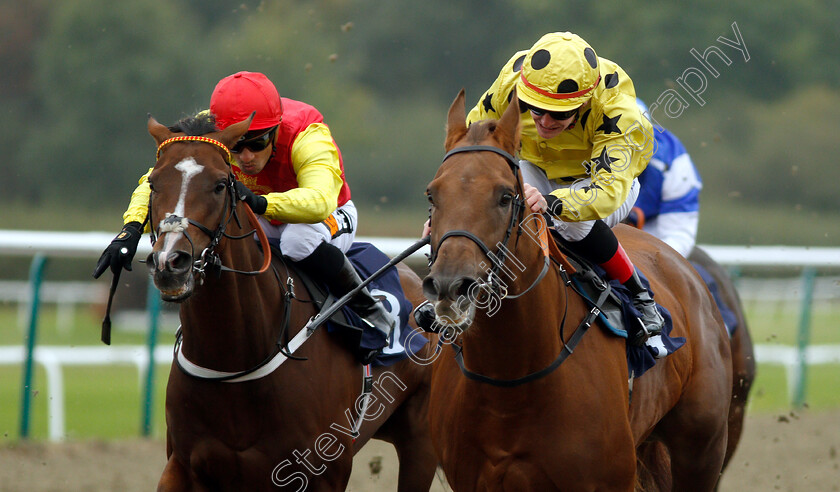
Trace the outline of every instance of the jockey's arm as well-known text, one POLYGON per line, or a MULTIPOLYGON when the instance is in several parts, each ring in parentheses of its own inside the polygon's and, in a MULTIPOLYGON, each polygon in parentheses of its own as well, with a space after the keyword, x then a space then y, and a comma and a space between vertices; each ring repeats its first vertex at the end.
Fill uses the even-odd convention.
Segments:
MULTIPOLYGON (((148 178, 153 168, 150 168, 148 172, 143 175, 139 180, 138 185, 132 193, 129 205, 123 216, 124 225, 133 222, 145 223, 148 215, 148 208, 151 190, 148 178)), ((144 232, 148 232, 151 226, 147 223, 144 232)))
POLYGON ((270 193, 264 196, 267 201, 266 218, 287 223, 316 223, 327 219, 337 206, 339 193, 343 184, 338 150, 327 126, 321 123, 314 123, 298 135, 292 146, 291 157, 297 181, 298 187, 282 193, 270 193))

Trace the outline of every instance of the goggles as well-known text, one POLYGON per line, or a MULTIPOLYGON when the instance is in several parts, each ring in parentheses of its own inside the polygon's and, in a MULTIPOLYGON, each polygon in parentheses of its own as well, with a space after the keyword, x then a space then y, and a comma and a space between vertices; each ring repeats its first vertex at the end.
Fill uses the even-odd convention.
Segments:
POLYGON ((565 120, 570 118, 577 114, 579 107, 568 111, 549 111, 535 107, 520 101, 519 103, 521 112, 530 111, 534 116, 539 118, 546 114, 555 120, 565 120))
POLYGON ((232 153, 239 154, 246 148, 252 152, 259 152, 268 147, 272 140, 275 131, 277 128, 276 126, 261 134, 253 137, 244 136, 230 149, 232 153))

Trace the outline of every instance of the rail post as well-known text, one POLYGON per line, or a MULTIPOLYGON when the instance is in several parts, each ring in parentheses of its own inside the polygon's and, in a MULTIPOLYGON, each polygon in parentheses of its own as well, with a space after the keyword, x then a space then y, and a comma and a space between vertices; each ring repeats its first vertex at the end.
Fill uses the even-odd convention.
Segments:
POLYGON ((23 374, 20 422, 20 438, 25 440, 29 438, 32 395, 32 386, 34 363, 34 352, 37 336, 37 330, 40 299, 40 292, 43 274, 47 259, 45 255, 38 253, 33 258, 30 268, 29 276, 31 293, 30 300, 29 324, 25 342, 26 349, 23 374))
POLYGON ((793 401, 795 408, 802 408, 805 402, 806 397, 807 359, 807 350, 810 340, 810 335, 811 313, 813 301, 813 295, 816 273, 815 267, 804 267, 802 273, 802 287, 803 291, 801 303, 800 317, 797 334, 797 376, 793 393, 794 396, 793 401))
POLYGON ((151 435, 153 406, 154 384, 155 359, 154 354, 156 345, 160 311, 161 307, 160 294, 153 282, 149 279, 147 291, 147 310, 149 318, 149 328, 147 337, 148 363, 146 370, 145 385, 143 399, 143 403, 141 429, 141 436, 148 437, 151 435))

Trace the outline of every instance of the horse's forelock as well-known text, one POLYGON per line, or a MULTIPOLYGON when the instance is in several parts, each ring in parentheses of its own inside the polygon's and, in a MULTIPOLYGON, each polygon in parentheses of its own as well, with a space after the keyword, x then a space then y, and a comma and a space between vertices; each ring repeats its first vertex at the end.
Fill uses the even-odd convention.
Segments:
POLYGON ((219 131, 217 127, 214 115, 207 113, 202 113, 198 115, 183 118, 173 125, 169 127, 170 131, 184 134, 190 136, 199 136, 219 131))

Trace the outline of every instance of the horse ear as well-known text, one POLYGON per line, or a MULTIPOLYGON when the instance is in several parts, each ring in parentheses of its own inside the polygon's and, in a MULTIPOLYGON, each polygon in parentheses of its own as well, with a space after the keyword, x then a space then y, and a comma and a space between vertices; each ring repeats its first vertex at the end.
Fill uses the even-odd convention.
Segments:
POLYGON ((446 130, 445 151, 451 150, 455 143, 463 137, 467 133, 465 106, 465 89, 462 88, 454 100, 449 110, 446 130))
POLYGON ((510 103, 500 119, 497 127, 496 136, 500 143, 508 150, 514 152, 518 149, 520 133, 519 129, 520 121, 520 113, 518 96, 514 90, 510 103))
POLYGON ((216 135, 217 139, 229 148, 230 148, 247 132, 254 117, 257 111, 253 111, 247 119, 231 125, 216 135))
POLYGON ((149 113, 148 117, 147 126, 149 132, 159 146, 163 141, 164 141, 171 137, 174 133, 169 130, 165 125, 161 124, 156 120, 149 113))

